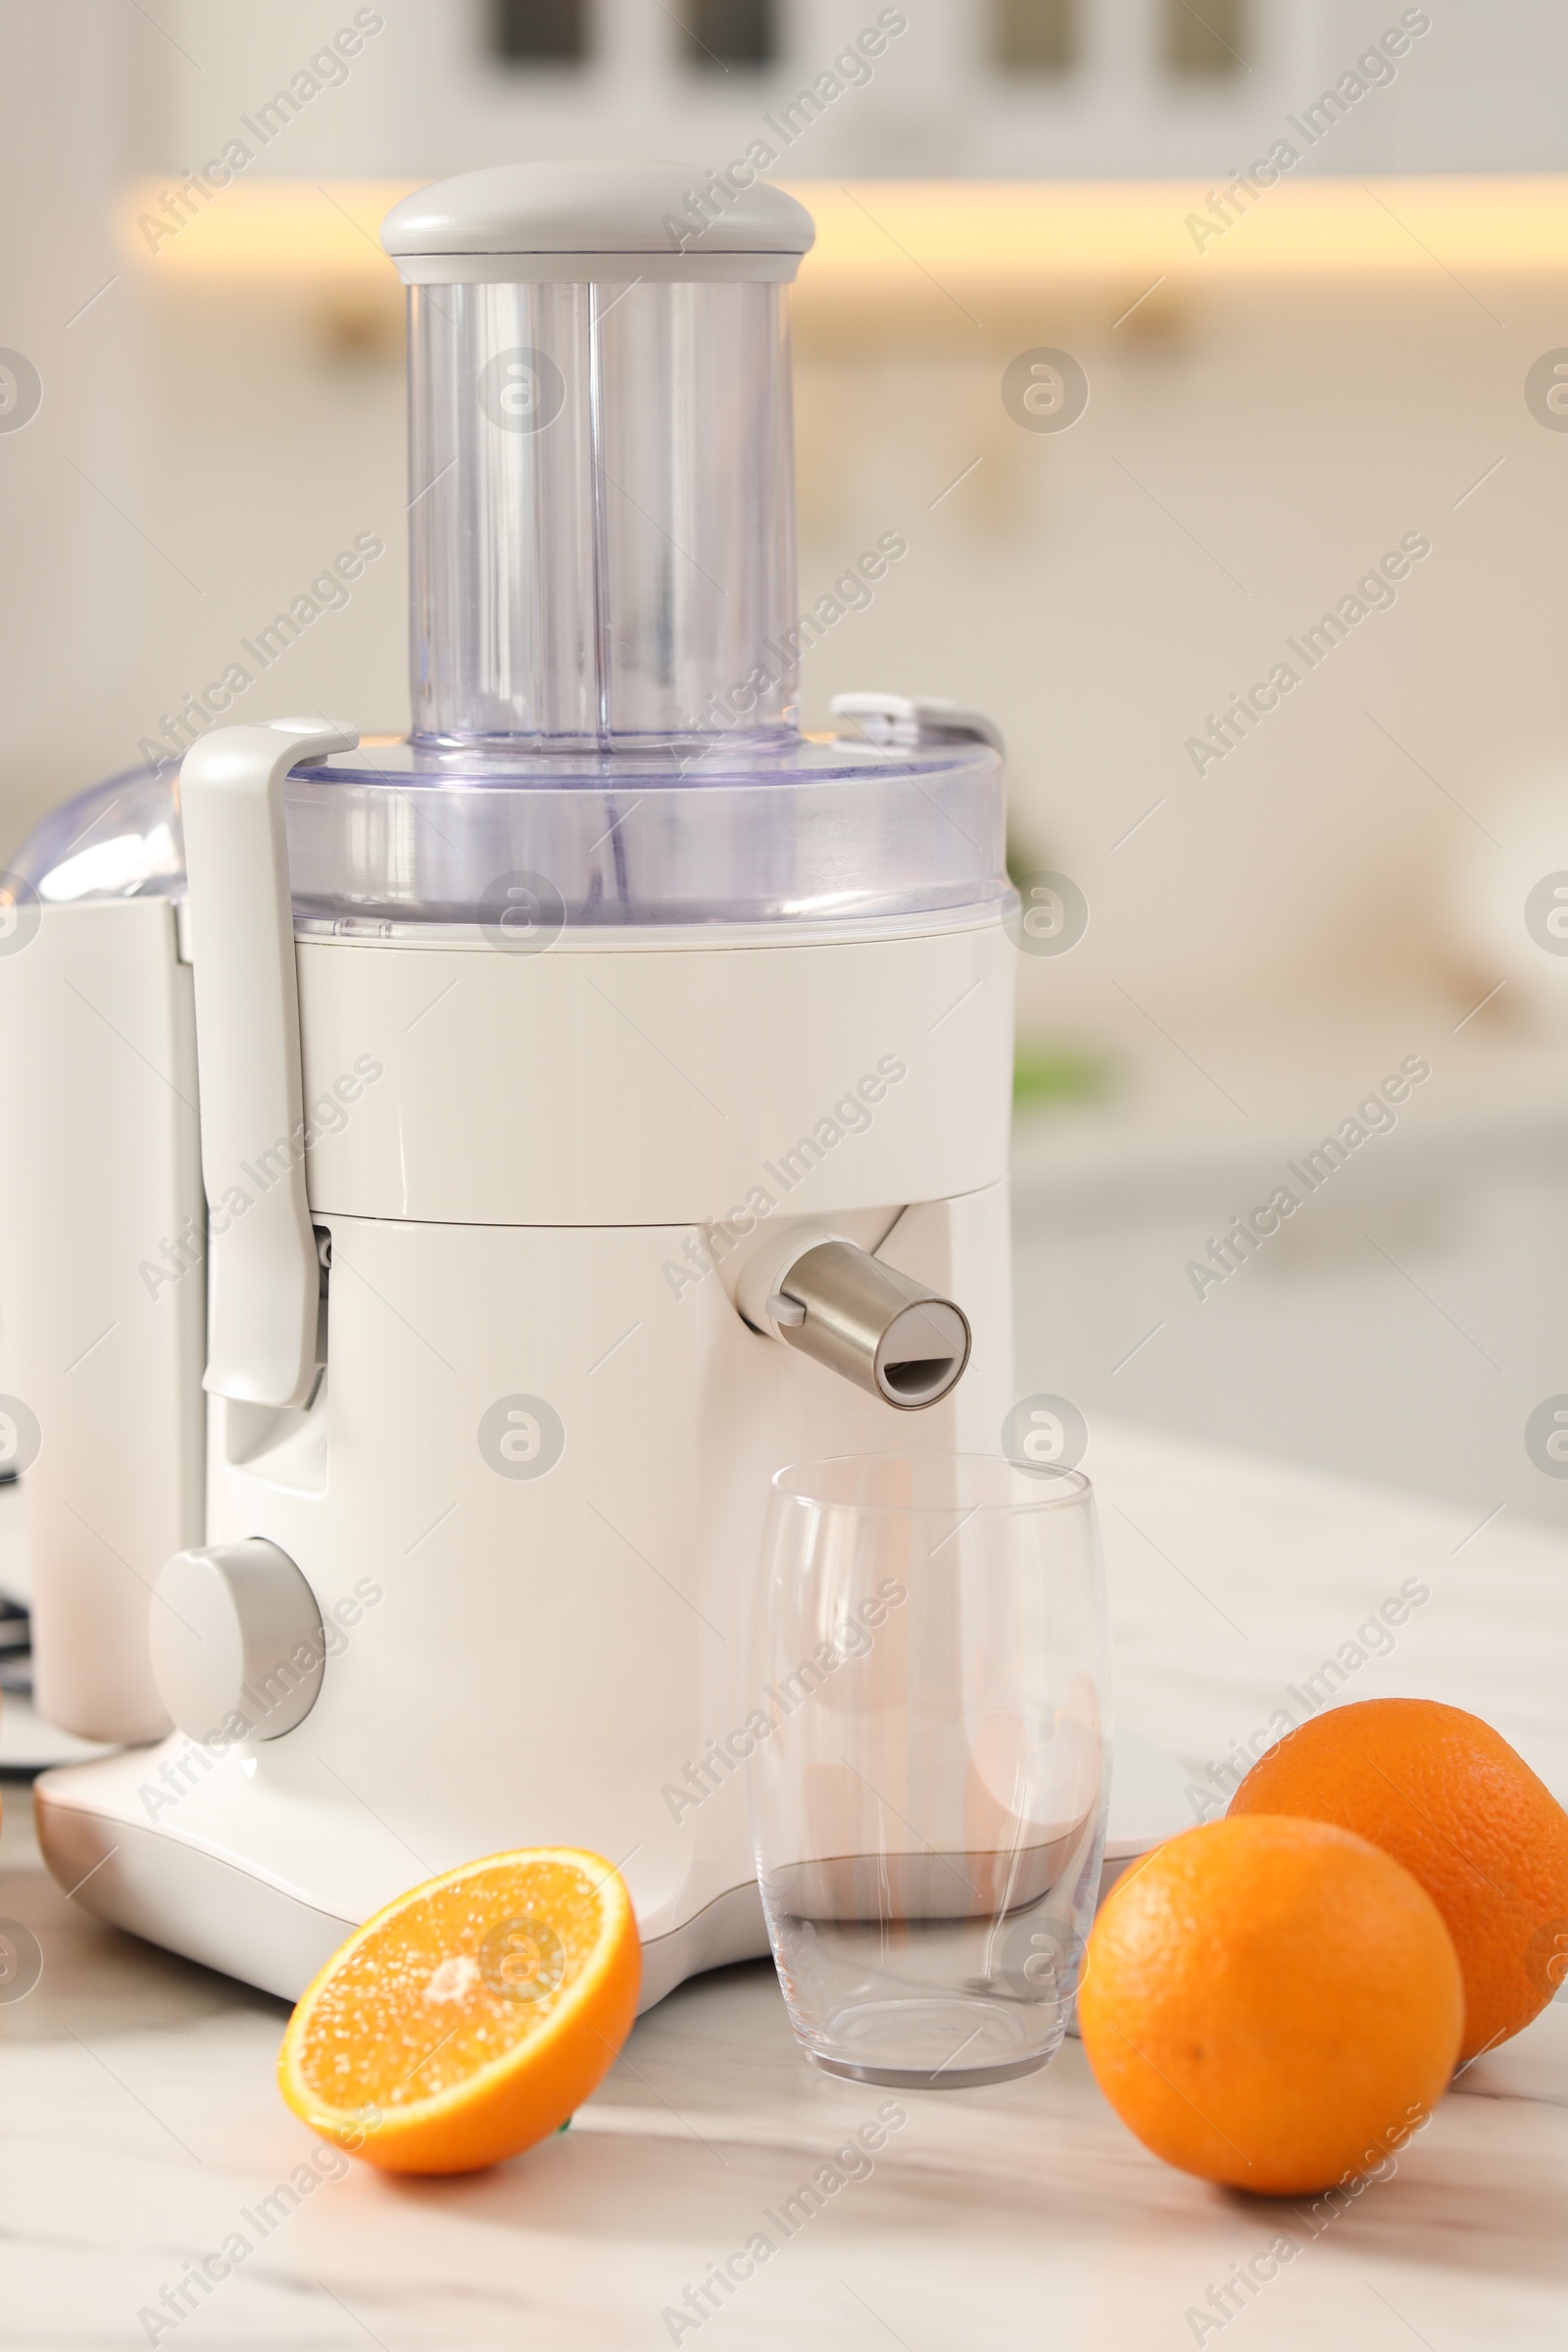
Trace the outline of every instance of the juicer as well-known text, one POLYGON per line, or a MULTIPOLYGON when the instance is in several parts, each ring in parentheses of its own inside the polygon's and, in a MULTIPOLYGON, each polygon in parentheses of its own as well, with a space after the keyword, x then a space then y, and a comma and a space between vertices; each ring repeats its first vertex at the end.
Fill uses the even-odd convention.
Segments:
POLYGON ((409 288, 412 732, 368 746, 332 713, 212 726, 169 774, 120 776, 50 816, 19 857, 0 1004, 14 1048, 0 1220, 6 1389, 23 1409, 40 1711, 122 1752, 39 1780, 39 1838, 54 1876, 101 1918, 289 1998, 355 1926, 409 1886, 489 1850, 588 1846, 623 1872, 644 1942, 644 2005, 695 1971, 767 1950, 745 1808, 747 1613, 770 1476, 824 1454, 995 1452, 1011 1396, 1007 1188, 1012 983, 1000 755, 984 721, 942 702, 847 696, 839 735, 799 731, 797 668, 821 626, 797 595, 788 299, 812 224, 789 196, 753 185, 698 237, 676 220, 697 172, 625 164, 503 167, 434 185, 396 207, 382 236, 409 288))

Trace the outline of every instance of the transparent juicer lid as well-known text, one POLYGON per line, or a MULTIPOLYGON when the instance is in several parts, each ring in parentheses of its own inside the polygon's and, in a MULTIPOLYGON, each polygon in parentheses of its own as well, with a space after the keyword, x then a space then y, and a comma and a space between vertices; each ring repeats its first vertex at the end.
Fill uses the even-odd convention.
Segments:
MULTIPOLYGON (((962 735, 923 737, 908 749, 803 737, 797 726, 798 662, 825 623, 797 604, 788 289, 813 232, 808 214, 781 191, 756 186, 690 218, 703 176, 683 166, 511 166, 433 185, 393 210, 382 237, 409 284, 412 733, 406 743, 334 756, 294 769, 284 807, 297 929, 381 936, 496 922, 523 899, 547 928, 708 923, 826 924, 998 906, 1005 893, 1001 766, 992 749, 962 735)), ((887 557, 861 559, 869 583, 887 557)))

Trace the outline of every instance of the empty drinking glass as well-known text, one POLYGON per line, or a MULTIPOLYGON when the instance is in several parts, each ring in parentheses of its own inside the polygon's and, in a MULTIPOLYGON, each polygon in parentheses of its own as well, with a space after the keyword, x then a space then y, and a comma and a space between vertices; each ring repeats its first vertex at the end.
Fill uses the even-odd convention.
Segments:
POLYGON ((1109 1778, 1102 1586, 1092 1488, 1081 1472, 982 1457, 820 1459, 774 1477, 753 1619, 750 1676, 754 1703, 768 1726, 748 1762, 754 1840, 771 1943, 792 2024, 808 2058, 828 2072, 877 2083, 939 2087, 1004 2080, 1045 2066, 1061 2042, 1098 1887, 1109 1778))

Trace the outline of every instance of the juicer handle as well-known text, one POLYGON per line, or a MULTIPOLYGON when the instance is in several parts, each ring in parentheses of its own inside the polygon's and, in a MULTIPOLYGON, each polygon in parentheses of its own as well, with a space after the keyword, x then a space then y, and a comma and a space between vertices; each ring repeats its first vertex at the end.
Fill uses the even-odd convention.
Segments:
POLYGON ((285 720, 215 730, 192 746, 181 766, 180 790, 189 897, 203 1177, 209 1207, 209 1343, 205 1389, 227 1398, 282 1408, 303 1401, 315 1381, 319 1271, 305 1180, 302 1063, 292 907, 282 806, 284 778, 299 759, 356 747, 359 734, 326 721, 285 720))

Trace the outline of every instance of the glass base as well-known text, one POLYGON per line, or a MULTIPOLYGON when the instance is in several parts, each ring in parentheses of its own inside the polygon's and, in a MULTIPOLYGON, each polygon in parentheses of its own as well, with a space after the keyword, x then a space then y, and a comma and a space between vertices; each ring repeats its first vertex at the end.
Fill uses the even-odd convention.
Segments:
POLYGON ((924 2089, 966 2088, 1006 2082, 1040 2071, 1049 2064, 1054 2052, 1042 2051, 1014 2061, 969 2068, 911 2069, 852 2063, 808 2048, 806 2054, 815 2068, 836 2077, 892 2088, 924 2089))
POLYGON ((994 2001, 929 1996, 867 2002, 843 2011, 815 2033, 797 2033, 809 2061, 820 2070, 840 2078, 898 2088, 924 2089, 962 2088, 1008 2081, 1037 2071, 1049 2063, 1062 2039, 1059 2010, 1047 2029, 1034 2003, 1027 2010, 994 2001))

